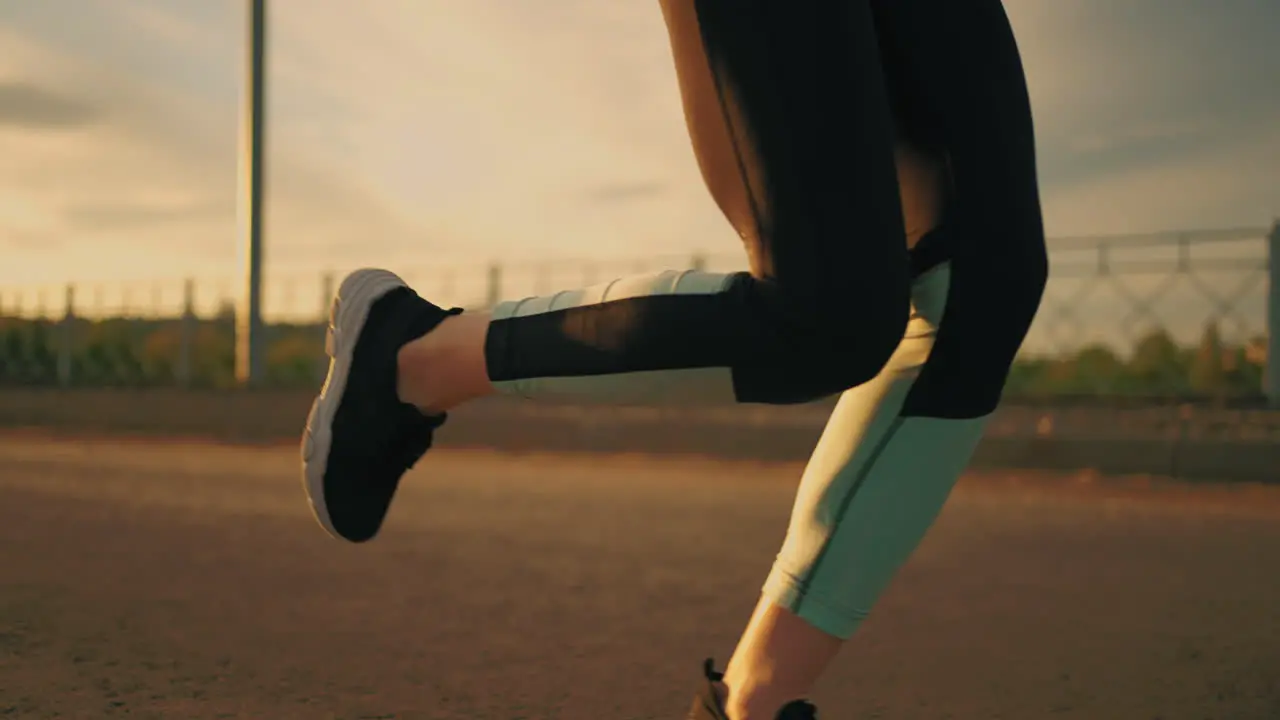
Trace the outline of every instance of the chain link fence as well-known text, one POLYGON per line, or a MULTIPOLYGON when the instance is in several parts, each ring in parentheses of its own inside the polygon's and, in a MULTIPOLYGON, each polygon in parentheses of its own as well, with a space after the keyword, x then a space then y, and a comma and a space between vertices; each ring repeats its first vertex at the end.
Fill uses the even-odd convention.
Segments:
MULTIPOLYGON (((1010 395, 1042 397, 1155 397, 1185 399, 1210 397, 1261 401, 1265 393, 1268 362, 1275 363, 1280 227, 1244 228, 1050 240, 1051 278, 1042 307, 1008 387, 1010 395)), ((0 383, 25 385, 222 387, 234 384, 235 307, 241 284, 235 277, 187 277, 115 284, 69 283, 58 287, 0 287, 0 383)), ((550 259, 539 262, 396 269, 425 296, 440 304, 480 308, 504 299, 537 295, 665 269, 697 267, 721 272, 744 269, 740 255, 655 256, 623 260, 550 259)), ((267 384, 282 387, 312 387, 323 377, 323 341, 328 301, 345 268, 307 275, 268 272, 264 290, 264 312, 267 325, 267 384)))

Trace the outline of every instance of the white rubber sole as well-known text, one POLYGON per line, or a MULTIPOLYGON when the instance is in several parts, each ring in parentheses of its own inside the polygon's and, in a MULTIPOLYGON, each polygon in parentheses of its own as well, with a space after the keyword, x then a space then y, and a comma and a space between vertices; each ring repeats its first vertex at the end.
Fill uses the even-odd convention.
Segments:
POLYGON ((313 514, 323 529, 335 538, 342 538, 333 525, 324 493, 324 479, 332 441, 332 423, 344 395, 356 344, 367 320, 370 309, 375 302, 393 290, 407 285, 400 277, 388 271, 375 269, 362 269, 351 273, 341 283, 331 303, 329 323, 326 336, 326 353, 329 358, 329 370, 324 384, 309 413, 300 448, 304 486, 313 514))

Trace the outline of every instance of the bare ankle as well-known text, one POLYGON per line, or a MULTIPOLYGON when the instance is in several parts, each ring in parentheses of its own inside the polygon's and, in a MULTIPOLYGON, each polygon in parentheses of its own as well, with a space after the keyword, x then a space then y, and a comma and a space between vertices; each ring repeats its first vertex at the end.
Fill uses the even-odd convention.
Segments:
POLYGON ((775 720, 779 712, 787 703, 801 698, 788 697, 772 688, 757 686, 741 686, 731 689, 725 685, 721 696, 724 709, 729 720, 775 720))
POLYGON ((732 657, 726 667, 723 679, 728 689, 726 708, 730 720, 774 720, 784 706, 807 696, 825 668, 839 649, 842 640, 819 630, 791 612, 762 597, 732 657))
POLYGON ((433 367, 437 364, 432 358, 432 349, 425 336, 402 346, 397 355, 397 393, 401 402, 412 405, 427 414, 436 414, 443 411, 438 392, 431 381, 433 367))
POLYGON ((464 402, 493 393, 493 388, 488 378, 484 355, 484 344, 488 323, 488 315, 464 313, 446 319, 432 331, 402 347, 397 355, 397 391, 401 401, 413 405, 428 414, 440 414, 464 402))

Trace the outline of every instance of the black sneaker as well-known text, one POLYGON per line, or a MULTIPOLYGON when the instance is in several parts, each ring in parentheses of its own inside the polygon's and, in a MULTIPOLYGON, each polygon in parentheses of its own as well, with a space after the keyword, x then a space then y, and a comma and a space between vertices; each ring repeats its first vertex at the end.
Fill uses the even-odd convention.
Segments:
POLYGON ((434 431, 444 423, 446 415, 427 416, 399 400, 397 390, 397 354, 402 346, 434 329, 445 318, 462 310, 445 310, 422 299, 395 274, 382 270, 362 269, 345 277, 332 302, 325 349, 330 359, 327 379, 312 407, 301 443, 304 486, 317 521, 332 535, 354 542, 368 541, 378 533, 401 478, 430 448, 434 431))
MULTIPOLYGON (((704 678, 700 683, 686 720, 729 720, 715 685, 723 680, 723 673, 713 670, 713 660, 709 658, 704 663, 703 670, 704 678)), ((775 720, 818 720, 816 707, 806 701, 799 700, 788 703, 779 712, 775 720)))

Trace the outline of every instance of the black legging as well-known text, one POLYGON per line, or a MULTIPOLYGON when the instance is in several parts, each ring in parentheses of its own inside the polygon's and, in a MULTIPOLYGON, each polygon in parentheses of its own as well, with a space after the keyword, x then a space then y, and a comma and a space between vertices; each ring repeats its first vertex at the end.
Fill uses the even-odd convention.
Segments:
POLYGON ((1000 0, 662 0, 693 145, 710 192, 745 243, 752 272, 737 274, 723 292, 704 295, 653 295, 497 320, 490 327, 485 352, 493 381, 711 367, 731 368, 735 395, 742 402, 789 403, 813 400, 859 384, 876 375, 901 340, 909 314, 912 259, 908 252, 893 151, 897 135, 946 159, 949 172, 946 230, 920 248, 944 253, 953 266, 945 319, 929 363, 908 399, 907 413, 970 418, 988 413, 997 403, 1008 369, 1037 309, 1047 273, 1030 107, 1019 54, 1000 0))

